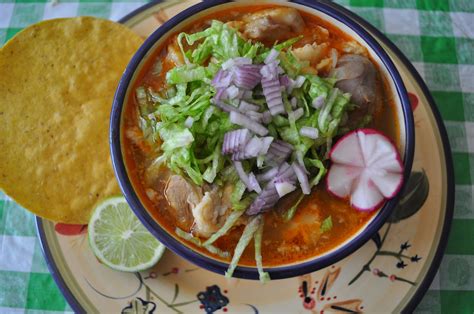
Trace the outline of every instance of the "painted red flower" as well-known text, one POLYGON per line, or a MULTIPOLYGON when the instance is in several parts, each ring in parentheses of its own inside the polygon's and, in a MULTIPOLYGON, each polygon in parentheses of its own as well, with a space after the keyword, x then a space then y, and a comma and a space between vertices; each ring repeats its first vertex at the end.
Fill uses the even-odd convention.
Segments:
POLYGON ((306 297, 303 302, 303 304, 304 308, 308 310, 312 310, 315 307, 316 303, 314 299, 309 297, 306 297))
POLYGON ((55 226, 55 231, 59 234, 66 236, 71 236, 83 234, 87 232, 87 225, 69 224, 57 223, 55 226))
POLYGON ((419 101, 418 97, 414 94, 410 92, 409 91, 408 95, 412 110, 413 111, 415 111, 419 103, 419 101))

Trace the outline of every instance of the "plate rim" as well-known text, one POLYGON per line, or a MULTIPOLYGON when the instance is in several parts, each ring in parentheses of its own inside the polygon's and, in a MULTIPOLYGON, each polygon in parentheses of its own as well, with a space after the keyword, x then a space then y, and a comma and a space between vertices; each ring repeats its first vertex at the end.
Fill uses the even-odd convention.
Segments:
POLYGON ((454 213, 455 191, 455 181, 454 168, 451 149, 447 132, 445 125, 435 101, 428 87, 421 76, 411 62, 399 48, 384 34, 378 29, 361 17, 341 5, 331 2, 330 5, 337 7, 346 15, 351 17, 366 28, 387 46, 400 60, 414 79, 427 99, 432 113, 437 124, 444 153, 447 179, 447 188, 446 209, 445 218, 442 229, 439 242, 431 264, 425 276, 403 311, 410 313, 414 311, 421 301, 435 277, 440 265, 446 249, 452 224, 454 213))
MULTIPOLYGON (((322 0, 325 4, 331 6, 357 22, 374 34, 374 37, 379 40, 388 47, 400 60, 421 90, 426 98, 431 111, 434 117, 439 132, 445 159, 447 182, 447 193, 444 224, 443 224, 440 239, 432 262, 425 276, 415 292, 403 310, 403 312, 412 312, 420 302, 431 284, 435 276, 445 252, 453 219, 454 209, 454 196, 455 188, 454 171, 451 148, 445 125, 435 101, 426 84, 415 68, 409 60, 384 34, 361 17, 342 6, 333 2, 322 0)), ((36 216, 36 224, 37 234, 44 257, 49 270, 54 280, 70 306, 74 312, 85 313, 85 310, 69 288, 61 274, 57 266, 48 244, 44 230, 43 218, 36 216)), ((163 0, 154 0, 147 3, 121 18, 117 21, 123 24, 137 15, 163 2, 163 0)))
MULTIPOLYGON (((65 298, 71 308, 73 309, 74 313, 86 313, 86 311, 78 300, 72 292, 68 286, 61 273, 50 249, 44 229, 43 218, 36 216, 36 229, 40 246, 48 268, 50 273, 57 285, 62 294, 65 298)), ((161 1, 163 0, 156 0, 161 1)))

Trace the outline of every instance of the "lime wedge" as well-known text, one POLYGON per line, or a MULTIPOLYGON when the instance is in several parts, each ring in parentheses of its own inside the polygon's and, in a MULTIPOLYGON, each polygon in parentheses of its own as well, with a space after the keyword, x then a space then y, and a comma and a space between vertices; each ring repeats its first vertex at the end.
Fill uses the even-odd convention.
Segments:
POLYGON ((147 230, 141 223, 135 215, 127 203, 124 197, 111 197, 100 203, 95 209, 88 226, 88 230, 89 242, 92 250, 98 259, 106 265, 113 269, 121 271, 134 272, 148 269, 157 263, 163 254, 165 247, 151 234, 147 230))

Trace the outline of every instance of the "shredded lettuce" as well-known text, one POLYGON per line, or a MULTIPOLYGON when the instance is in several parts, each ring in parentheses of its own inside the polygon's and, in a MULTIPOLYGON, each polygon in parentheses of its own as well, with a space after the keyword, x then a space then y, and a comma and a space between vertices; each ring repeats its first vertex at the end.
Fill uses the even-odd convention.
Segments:
MULTIPOLYGON (((279 44, 274 45, 272 48, 278 51, 282 51, 291 47, 296 43, 305 37, 301 34, 300 36, 293 38, 287 40, 279 44)), ((255 63, 262 63, 266 58, 269 54, 271 50, 271 49, 266 48, 268 49, 263 49, 266 50, 255 58, 255 63)))
POLYGON ((219 63, 221 63, 229 59, 239 57, 246 57, 253 58, 257 55, 258 51, 264 48, 261 43, 257 43, 253 44, 244 40, 238 33, 238 32, 224 23, 216 20, 213 20, 210 27, 200 32, 189 34, 181 33, 178 37, 178 43, 182 52, 186 57, 187 63, 203 64, 210 56, 214 57, 219 63), (191 59, 190 61, 183 47, 182 40, 185 39, 188 45, 193 45, 199 40, 204 38, 206 39, 191 53, 191 59))
POLYGON ((199 238, 193 236, 192 234, 188 233, 181 229, 177 227, 175 230, 175 232, 177 236, 194 244, 199 247, 202 247, 206 249, 210 252, 219 256, 226 259, 230 257, 230 253, 222 250, 211 244, 207 244, 205 243, 203 244, 199 238))
POLYGON ((225 274, 225 277, 231 278, 235 269, 236 268, 242 254, 245 249, 254 236, 255 233, 260 226, 262 219, 260 215, 253 217, 244 229, 242 234, 235 248, 231 262, 228 269, 225 274))
POLYGON ((227 218, 223 226, 209 238, 204 242, 204 246, 206 246, 210 245, 216 241, 219 238, 224 235, 232 228, 239 218, 243 215, 244 211, 233 211, 227 218))
POLYGON ((333 226, 332 220, 331 216, 328 216, 328 217, 324 219, 320 227, 320 232, 323 233, 331 230, 333 226))
POLYGON ((302 62, 297 59, 294 55, 291 50, 290 50, 285 53, 281 53, 280 56, 280 64, 281 66, 284 70, 291 78, 295 78, 300 74, 302 69, 308 66, 310 64, 307 62, 302 62))
POLYGON ((239 206, 239 204, 246 189, 247 188, 245 184, 240 180, 238 180, 238 182, 234 185, 234 189, 231 196, 231 203, 234 209, 239 206))
POLYGON ((172 129, 164 128, 160 129, 160 135, 163 141, 161 148, 164 152, 171 151, 178 148, 185 147, 189 147, 194 140, 192 133, 187 129, 179 129, 179 127, 173 127, 172 129))
POLYGON ((326 174, 327 170, 322 161, 318 159, 305 158, 304 161, 306 162, 304 163, 309 165, 309 167, 313 167, 317 169, 318 171, 316 176, 314 176, 310 182, 310 186, 313 187, 317 185, 325 174, 326 174))
POLYGON ((301 194, 298 199, 293 206, 288 209, 285 213, 283 218, 284 218, 285 221, 290 221, 294 216, 297 210, 299 205, 303 199, 304 198, 304 194, 301 194))
POLYGON ((256 194, 254 193, 252 193, 250 194, 244 198, 239 202, 233 205, 233 210, 238 211, 245 211, 251 204, 254 200, 256 196, 256 194))
POLYGON ((212 163, 206 170, 203 175, 203 179, 208 182, 212 183, 216 177, 218 171, 222 168, 223 162, 223 157, 222 157, 219 145, 216 145, 215 151, 214 152, 212 156, 212 163))
POLYGON ((255 259, 257 267, 259 274, 259 278, 262 283, 265 283, 271 280, 269 273, 264 271, 263 266, 261 250, 262 239, 263 233, 264 221, 262 217, 262 220, 259 225, 257 230, 255 233, 254 237, 255 255, 255 259))
POLYGON ((215 73, 213 68, 208 68, 201 66, 197 66, 193 64, 187 64, 182 66, 174 68, 167 72, 166 78, 168 84, 178 84, 191 82, 196 81, 211 80, 215 73))

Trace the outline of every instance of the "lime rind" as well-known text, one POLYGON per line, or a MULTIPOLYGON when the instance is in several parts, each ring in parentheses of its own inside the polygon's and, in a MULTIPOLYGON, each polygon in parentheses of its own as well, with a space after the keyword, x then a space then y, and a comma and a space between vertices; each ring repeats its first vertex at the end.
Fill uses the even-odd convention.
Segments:
POLYGON ((89 243, 93 252, 100 261, 104 264, 115 270, 130 272, 142 271, 155 265, 161 258, 166 248, 162 244, 148 232, 131 210, 124 197, 119 196, 109 198, 97 205, 91 218, 89 223, 88 232, 89 243))

